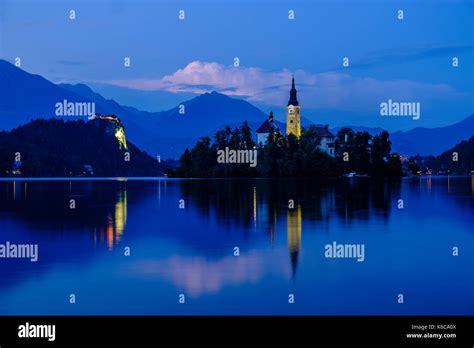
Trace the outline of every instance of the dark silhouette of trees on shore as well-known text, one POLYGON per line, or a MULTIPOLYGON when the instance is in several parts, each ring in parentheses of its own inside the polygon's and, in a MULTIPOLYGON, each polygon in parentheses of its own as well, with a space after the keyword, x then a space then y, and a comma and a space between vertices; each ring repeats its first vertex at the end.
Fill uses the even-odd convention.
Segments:
POLYGON ((327 177, 339 176, 352 172, 373 176, 402 176, 400 157, 395 153, 391 153, 391 143, 389 139, 389 134, 386 130, 374 136, 366 132, 355 132, 348 128, 343 128, 338 132, 335 142, 335 158, 330 156, 319 148, 321 141, 316 126, 312 125, 303 129, 300 139, 291 134, 285 137, 277 129, 270 132, 265 146, 255 144, 252 138, 252 132, 245 121, 241 127, 232 129, 228 126, 216 133, 212 139, 206 136, 199 139, 194 148, 185 150, 179 161, 179 167, 175 170, 167 169, 167 175, 178 177, 327 177), (237 150, 256 150, 258 155, 257 166, 254 168, 244 163, 217 163, 217 151, 227 148, 237 150))
POLYGON ((114 135, 114 126, 107 121, 94 120, 89 122, 79 121, 65 121, 61 119, 37 119, 8 132, 0 132, 0 176, 12 176, 12 168, 17 167, 21 172, 22 176, 40 177, 74 176, 88 175, 93 176, 158 176, 162 174, 163 162, 161 164, 156 160, 130 143, 127 151, 120 149, 117 140, 114 135), (20 154, 20 161, 16 161, 16 154, 20 154))
POLYGON ((410 158, 410 168, 413 174, 415 174, 419 171, 424 173, 430 169, 433 173, 465 175, 471 174, 474 169, 474 136, 457 144, 452 148, 444 152, 438 156, 422 156, 418 155, 410 158))
POLYGON ((373 136, 366 131, 360 132, 354 132, 352 129, 345 127, 338 132, 335 142, 335 156, 342 171, 345 173, 355 172, 355 173, 381 177, 382 176, 401 176, 401 162, 398 153, 391 153, 391 142, 389 138, 389 133, 385 130, 380 133, 373 136))

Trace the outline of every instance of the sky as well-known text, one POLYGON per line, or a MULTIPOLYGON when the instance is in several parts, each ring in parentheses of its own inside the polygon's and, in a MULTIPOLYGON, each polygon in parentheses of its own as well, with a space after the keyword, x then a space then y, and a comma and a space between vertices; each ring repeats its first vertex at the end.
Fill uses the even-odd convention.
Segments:
POLYGON ((290 0, 254 0, 128 1, 0 0, 0 58, 13 62, 16 57, 21 57, 21 68, 32 73, 39 74, 56 83, 85 83, 107 98, 148 111, 165 110, 202 93, 215 90, 233 97, 245 99, 267 112, 274 110, 278 118, 282 119, 289 94, 291 77, 294 73, 302 115, 318 123, 327 123, 332 126, 349 125, 381 126, 391 130, 443 126, 462 120, 474 112, 474 1, 438 0, 383 1, 379 0, 290 0), (389 101, 420 103, 421 116, 418 120, 408 117, 384 117, 380 115, 380 103, 389 101), (124 57, 130 57, 130 67, 124 67, 124 57), (184 10, 185 20, 179 20, 179 10, 184 10), (349 58, 349 66, 343 67, 343 57, 349 58), (458 57, 459 66, 453 67, 453 57, 458 57), (70 10, 75 10, 75 19, 70 19, 70 10), (294 11, 294 19, 289 19, 289 11, 294 11), (399 10, 403 10, 403 19, 399 19, 399 10), (235 58, 239 58, 239 66, 234 66, 235 58))

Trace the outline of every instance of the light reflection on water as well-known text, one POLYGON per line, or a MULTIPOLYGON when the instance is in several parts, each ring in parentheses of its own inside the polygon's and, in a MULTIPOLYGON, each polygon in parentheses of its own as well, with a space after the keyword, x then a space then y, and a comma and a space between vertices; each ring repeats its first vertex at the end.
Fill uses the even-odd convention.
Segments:
POLYGON ((444 177, 423 177, 394 182, 376 182, 360 179, 318 181, 226 180, 63 180, 0 181, 0 242, 39 243, 40 259, 35 265, 25 260, 0 259, 0 270, 4 280, 0 286, 0 311, 4 314, 322 314, 474 314, 473 245, 473 208, 474 178, 444 177), (366 247, 366 260, 360 263, 347 259, 332 260, 324 258, 324 246, 334 241, 341 243, 363 243, 366 247), (82 300, 72 308, 65 300, 71 290, 82 300), (189 299, 184 307, 177 304, 178 293, 185 293, 189 299), (394 299, 400 291, 409 300, 402 307, 394 299), (295 293, 297 301, 293 306, 287 303, 288 293, 295 293), (451 250, 454 245, 461 248, 459 257, 452 257, 451 250), (69 199, 76 200, 76 209, 69 209, 69 199), (402 197, 405 209, 398 209, 397 202, 402 197), (178 208, 180 199, 185 199, 185 209, 178 208), (130 256, 124 256, 124 247, 130 247, 130 256), (234 256, 235 247, 239 247, 240 255, 234 256))

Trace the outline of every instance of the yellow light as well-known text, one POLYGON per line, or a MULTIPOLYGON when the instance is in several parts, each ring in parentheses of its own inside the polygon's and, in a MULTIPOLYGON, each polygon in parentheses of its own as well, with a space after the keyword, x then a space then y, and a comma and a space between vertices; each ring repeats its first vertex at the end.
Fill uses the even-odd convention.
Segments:
POLYGON ((116 242, 120 241, 122 235, 126 224, 127 216, 127 192, 126 190, 119 193, 117 201, 115 207, 115 238, 116 242))
POLYGON ((124 149, 127 149, 127 145, 126 141, 125 134, 122 127, 117 127, 115 132, 115 136, 119 143, 120 149, 123 146, 124 149))

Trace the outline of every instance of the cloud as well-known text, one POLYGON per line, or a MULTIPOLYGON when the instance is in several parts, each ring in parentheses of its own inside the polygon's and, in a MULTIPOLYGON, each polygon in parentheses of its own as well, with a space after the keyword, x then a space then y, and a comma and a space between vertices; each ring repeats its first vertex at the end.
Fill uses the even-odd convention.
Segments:
MULTIPOLYGON (((464 95, 446 84, 435 84, 406 80, 381 80, 369 77, 355 77, 347 73, 334 71, 319 73, 312 73, 301 70, 294 71, 300 103, 308 108, 336 109, 368 112, 377 109, 381 101, 391 100, 424 102, 438 100, 444 98, 462 97, 464 95)), ((151 91, 161 90, 176 93, 189 93, 200 94, 214 90, 230 96, 241 97, 252 102, 258 102, 272 106, 279 106, 286 105, 291 82, 292 72, 286 69, 278 71, 268 71, 255 67, 239 67, 227 66, 214 62, 193 61, 183 68, 176 71, 159 79, 116 80, 94 81, 138 90, 151 91)))
POLYGON ((193 297, 198 297, 204 294, 218 293, 225 286, 250 283, 256 283, 265 276, 272 275, 277 275, 285 279, 291 279, 291 269, 287 259, 288 251, 284 248, 272 250, 275 257, 268 259, 260 251, 252 250, 238 257, 229 256, 216 260, 209 260, 200 256, 190 257, 175 255, 165 259, 146 259, 129 264, 128 273, 134 277, 144 277, 148 279, 162 279, 170 282, 193 297), (227 271, 232 268, 232 272, 227 271))
POLYGON ((431 58, 451 56, 458 54, 462 54, 471 52, 474 50, 474 46, 470 45, 456 45, 452 46, 438 46, 388 49, 372 52, 361 60, 355 62, 351 62, 351 68, 364 68, 378 66, 376 67, 407 62, 413 62, 431 58))

